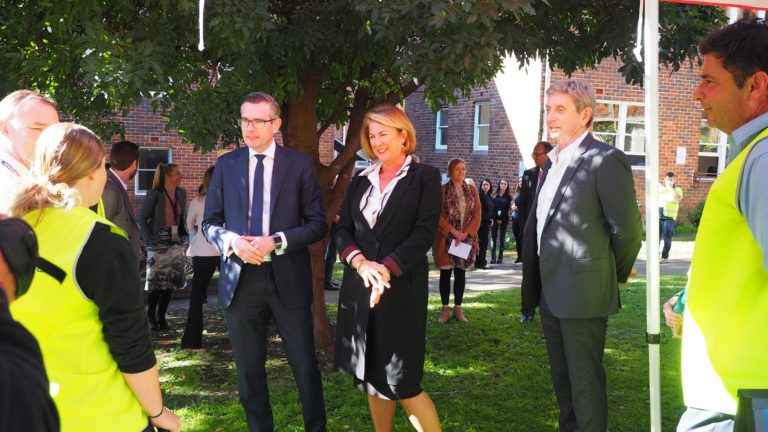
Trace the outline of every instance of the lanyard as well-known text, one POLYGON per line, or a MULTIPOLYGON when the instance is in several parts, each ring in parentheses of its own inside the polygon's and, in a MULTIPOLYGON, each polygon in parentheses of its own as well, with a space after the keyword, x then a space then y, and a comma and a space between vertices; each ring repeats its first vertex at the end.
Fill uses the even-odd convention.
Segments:
POLYGON ((163 188, 164 192, 170 203, 171 204, 174 217, 174 225, 179 224, 179 219, 177 205, 177 201, 174 201, 170 196, 165 188, 163 188))

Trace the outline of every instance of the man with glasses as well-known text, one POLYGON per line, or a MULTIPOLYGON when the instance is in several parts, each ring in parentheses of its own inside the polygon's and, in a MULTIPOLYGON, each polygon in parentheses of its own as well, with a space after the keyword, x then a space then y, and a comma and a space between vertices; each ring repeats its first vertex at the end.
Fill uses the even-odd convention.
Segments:
POLYGON ((244 409, 250 432, 274 431, 274 422, 268 394, 265 366, 267 346, 267 325, 271 319, 275 321, 297 384, 303 412, 305 431, 317 432, 326 430, 326 419, 320 374, 315 350, 312 317, 312 276, 308 246, 323 239, 327 231, 320 190, 311 159, 302 153, 276 145, 274 137, 281 127, 280 107, 273 97, 265 93, 250 93, 242 103, 240 125, 246 146, 218 158, 206 198, 203 232, 208 241, 217 248, 222 255, 218 301, 223 308, 236 363, 240 401, 244 409))
POLYGON ((4 185, 0 194, 0 213, 9 213, 10 207, 15 199, 22 184, 21 179, 26 178, 34 155, 36 141, 43 129, 52 124, 58 123, 59 119, 55 104, 50 98, 35 92, 27 90, 17 90, 4 98, 0 103, 0 185, 4 185))
MULTIPOLYGON (((544 169, 548 159, 547 155, 553 148, 551 144, 545 141, 540 141, 535 146, 531 155, 535 164, 533 168, 524 171, 522 179, 522 185, 520 193, 520 203, 518 210, 521 219, 520 226, 524 228, 533 202, 535 198, 540 179, 543 175, 544 169)), ((535 308, 540 294, 538 291, 525 293, 527 292, 521 288, 521 314, 520 323, 527 323, 533 321, 535 314, 535 308)), ((521 242, 524 238, 521 234, 521 242)))

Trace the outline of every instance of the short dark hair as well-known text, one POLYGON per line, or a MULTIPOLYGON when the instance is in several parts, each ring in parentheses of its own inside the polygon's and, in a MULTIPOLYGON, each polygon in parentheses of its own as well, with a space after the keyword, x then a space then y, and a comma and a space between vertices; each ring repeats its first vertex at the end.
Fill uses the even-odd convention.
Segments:
POLYGON ((279 104, 274 97, 267 93, 263 92, 252 92, 247 95, 242 102, 241 106, 246 103, 256 104, 261 103, 266 103, 271 105, 272 111, 274 118, 279 118, 281 114, 281 109, 279 104))
POLYGON ((539 146, 539 145, 543 147, 546 153, 548 153, 552 150, 553 146, 549 142, 545 141, 538 141, 534 147, 539 146))
POLYGON ((675 174, 672 172, 667 172, 665 176, 665 177, 669 177, 671 178, 675 177, 675 174))
POLYGON ((759 71, 768 72, 768 27, 764 20, 755 18, 745 18, 725 27, 709 33, 699 45, 699 51, 702 56, 712 54, 722 61, 724 68, 731 73, 738 88, 742 88, 747 78, 759 71))
POLYGON ((121 170, 126 170, 134 161, 138 160, 139 154, 139 146, 135 143, 127 140, 118 142, 112 145, 110 152, 110 164, 114 169, 121 170))

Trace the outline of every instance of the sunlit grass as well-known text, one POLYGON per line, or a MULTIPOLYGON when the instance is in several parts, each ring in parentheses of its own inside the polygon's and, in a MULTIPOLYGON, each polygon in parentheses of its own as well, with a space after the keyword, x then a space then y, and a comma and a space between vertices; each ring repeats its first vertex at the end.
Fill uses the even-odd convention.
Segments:
MULTIPOLYGON (((435 296, 430 298, 426 347, 425 375, 422 384, 435 403, 445 431, 468 432, 503 431, 557 431, 557 407, 549 373, 548 362, 539 317, 535 322, 524 325, 518 323, 520 300, 519 290, 496 292, 466 293, 463 309, 470 323, 461 325, 454 320, 443 326, 436 323, 441 301, 435 296)), ((206 350, 184 351, 172 337, 161 338, 158 353, 166 403, 181 415, 184 431, 247 431, 242 410, 238 402, 236 376, 220 310, 206 307, 206 320, 209 333, 204 336, 206 350)), ((645 286, 642 280, 621 287, 622 312, 610 318, 604 362, 608 378, 609 430, 631 432, 649 430, 648 370, 648 352, 645 340, 645 286)), ((329 431, 372 431, 365 395, 354 389, 349 376, 331 371, 331 365, 326 365, 322 371, 329 431)), ((277 431, 303 431, 300 405, 294 381, 278 338, 271 338, 267 366, 270 393, 277 431)), ((663 430, 673 430, 683 409, 679 365, 679 340, 673 340, 661 346, 663 430)), ((685 285, 685 276, 668 276, 661 279, 661 298, 666 299, 685 285)), ((412 431, 402 410, 398 409, 395 431, 412 431)), ((173 317, 172 324, 179 324, 184 317, 173 317)), ((329 305, 329 314, 335 314, 335 305, 329 305)))

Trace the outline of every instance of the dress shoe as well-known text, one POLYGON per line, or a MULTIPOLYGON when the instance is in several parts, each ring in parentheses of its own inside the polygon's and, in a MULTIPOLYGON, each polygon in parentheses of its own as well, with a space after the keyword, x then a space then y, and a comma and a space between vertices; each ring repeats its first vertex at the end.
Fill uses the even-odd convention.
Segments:
POLYGON ((161 330, 156 319, 152 316, 148 316, 148 320, 150 324, 151 331, 155 332, 161 330))
POLYGON ((520 323, 526 323, 530 322, 534 320, 534 317, 532 316, 523 315, 519 320, 520 323))
POLYGON ((157 324, 159 330, 170 330, 171 327, 170 326, 165 319, 160 319, 157 324))
POLYGON ((334 281, 328 281, 325 285, 325 290, 332 291, 338 291, 340 288, 340 284, 334 281))
POLYGON ((521 258, 517 258, 514 262, 515 263, 522 263, 522 259, 521 258))
POLYGON ((451 317, 451 310, 450 306, 446 305, 442 307, 442 308, 438 321, 441 324, 445 324, 451 317))
POLYGON ((467 323, 468 321, 462 312, 462 308, 460 305, 456 305, 453 310, 453 315, 456 320, 462 323, 467 323))

